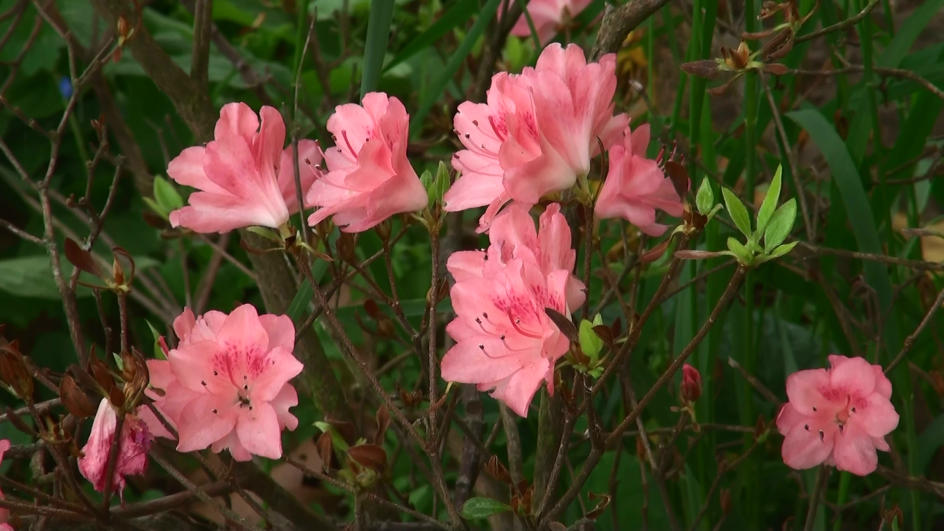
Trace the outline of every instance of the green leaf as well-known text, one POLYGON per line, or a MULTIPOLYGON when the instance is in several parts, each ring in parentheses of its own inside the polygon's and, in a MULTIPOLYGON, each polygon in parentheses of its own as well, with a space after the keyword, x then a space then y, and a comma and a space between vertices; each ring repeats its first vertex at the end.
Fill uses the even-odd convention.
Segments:
POLYGON ((896 30, 894 38, 878 57, 876 61, 876 66, 896 68, 907 55, 909 50, 927 25, 934 19, 934 15, 944 7, 944 0, 929 0, 920 4, 896 30))
POLYGON ((779 201, 781 190, 782 166, 778 165, 777 169, 771 182, 757 214, 756 225, 758 234, 763 233, 779 201))
POLYGON ((175 210, 183 206, 183 199, 173 186, 165 179, 159 176, 154 176, 153 187, 154 198, 156 202, 163 211, 162 213, 165 217, 171 211, 175 210))
POLYGON ((738 262, 744 265, 750 265, 753 261, 753 253, 743 244, 733 237, 728 237, 727 242, 728 249, 733 253, 738 262))
POLYGON ((367 93, 376 89, 379 80, 385 52, 387 50, 394 5, 394 0, 375 0, 370 3, 367 32, 367 36, 362 64, 362 77, 360 89, 361 99, 367 93))
POLYGON ((584 319, 580 322, 578 334, 580 347, 584 354, 591 359, 591 363, 595 363, 599 359, 599 355, 603 348, 604 344, 603 340, 597 335, 593 328, 597 324, 602 324, 602 319, 598 314, 593 322, 584 319), (599 323, 594 323, 599 320, 599 323))
POLYGON ((165 218, 168 216, 168 212, 160 206, 157 202, 150 198, 146 197, 142 197, 143 201, 147 204, 149 208, 157 214, 165 218))
POLYGON ((751 227, 749 215, 746 208, 739 198, 730 190, 723 187, 722 192, 726 208, 733 221, 741 233, 746 237, 751 238, 751 227))
POLYGON ((510 506, 495 499, 484 497, 472 497, 465 502, 462 508, 462 517, 468 519, 478 519, 485 518, 492 515, 506 512, 511 510, 510 506))
POLYGON ((156 359, 166 359, 162 349, 161 350, 159 339, 161 336, 160 332, 147 320, 144 320, 152 334, 153 344, 153 354, 156 359))
POLYGON ((698 212, 703 215, 707 215, 711 210, 714 205, 715 200, 713 191, 707 177, 704 177, 696 193, 695 201, 698 212))
POLYGON ((775 211, 768 224, 764 233, 764 246, 765 250, 770 251, 783 242, 792 230, 795 221, 797 210, 796 199, 791 199, 782 205, 775 211))
POLYGON ((799 241, 795 241, 787 244, 781 245, 777 247, 762 258, 761 262, 765 262, 771 260, 781 257, 787 254, 792 251, 795 246, 799 243, 799 241))
MULTIPOLYGON (((53 277, 49 259, 46 255, 34 255, 0 260, 0 291, 4 291, 20 297, 57 300, 61 298, 53 277)), ((63 270, 63 277, 68 279, 72 269, 71 265, 67 265, 63 270)), ((90 295, 90 291, 86 289, 78 289, 77 296, 90 295)))
POLYGON ((436 174, 428 191, 430 201, 437 203, 442 204, 444 195, 450 186, 450 179, 449 170, 446 164, 441 160, 438 165, 436 174))

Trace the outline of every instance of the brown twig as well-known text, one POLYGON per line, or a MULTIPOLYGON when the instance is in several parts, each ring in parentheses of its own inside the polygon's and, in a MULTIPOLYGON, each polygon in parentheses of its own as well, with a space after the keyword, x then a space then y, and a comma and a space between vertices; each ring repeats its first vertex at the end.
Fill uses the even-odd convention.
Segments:
POLYGON ((887 366, 884 372, 887 374, 904 358, 911 349, 917 338, 927 326, 942 304, 944 304, 944 289, 942 289, 918 326, 904 341, 901 349, 895 357, 887 366))

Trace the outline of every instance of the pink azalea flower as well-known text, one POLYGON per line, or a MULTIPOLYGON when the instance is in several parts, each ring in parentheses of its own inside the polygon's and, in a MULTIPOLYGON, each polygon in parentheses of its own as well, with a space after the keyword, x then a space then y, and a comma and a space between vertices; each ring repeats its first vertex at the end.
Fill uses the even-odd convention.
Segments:
MULTIPOLYGON (((5 508, 0 508, 0 531, 13 531, 13 527, 8 523, 10 516, 10 510, 5 508)), ((11 448, 11 443, 8 439, 0 440, 0 464, 2 464, 4 454, 11 448)), ((2 491, 0 491, 0 499, 4 499, 2 491)))
POLYGON ((570 230, 557 204, 550 204, 540 218, 540 231, 536 231, 526 206, 513 203, 494 219, 489 236, 491 244, 487 251, 465 251, 453 253, 448 259, 447 268, 456 280, 450 292, 457 317, 447 326, 447 332, 456 342, 440 362, 444 380, 476 384, 480 390, 493 390, 491 394, 521 416, 526 416, 533 396, 543 381, 553 393, 553 372, 556 361, 568 351, 570 342, 544 312, 547 307, 566 315, 584 303, 584 285, 571 274, 577 253, 571 248, 570 230))
POLYGON ((889 447, 884 437, 897 426, 900 418, 890 400, 892 386, 879 365, 871 365, 861 357, 849 358, 837 355, 829 355, 830 369, 801 370, 787 377, 786 388, 789 401, 782 407, 777 418, 777 428, 785 437, 782 449, 782 457, 787 465, 796 469, 806 469, 824 463, 863 477, 877 468, 877 450, 889 451, 889 447))
MULTIPOLYGON (((97 491, 103 492, 105 487, 108 463, 112 447, 115 443, 115 433, 117 429, 117 413, 108 399, 103 397, 97 411, 87 443, 82 449, 83 456, 78 460, 78 466, 82 475, 89 480, 97 491)), ((147 456, 153 439, 145 422, 135 414, 126 414, 122 425, 118 453, 115 459, 112 481, 112 488, 121 494, 126 483, 125 476, 145 473, 147 465, 147 456)))
POLYGON ((346 232, 360 232, 371 228, 394 214, 422 210, 427 204, 427 193, 407 158, 408 130, 409 116, 400 100, 382 93, 373 92, 365 95, 361 105, 347 104, 339 106, 327 122, 327 128, 332 134, 337 145, 324 153, 328 172, 314 183, 306 195, 307 205, 321 207, 309 217, 309 224, 314 225, 332 215, 334 223, 346 232))
MULTIPOLYGON (((560 26, 568 20, 582 12, 591 2, 591 0, 530 0, 527 4, 527 11, 531 18, 541 42, 546 42, 557 33, 560 26)), ((523 13, 512 29, 511 33, 516 36, 527 37, 531 35, 530 27, 523 13)))
POLYGON ((678 218, 683 212, 683 204, 670 179, 666 178, 656 161, 645 157, 645 151, 649 142, 650 132, 648 123, 631 132, 628 127, 623 131, 622 143, 617 143, 609 149, 609 170, 600 191, 595 207, 595 215, 600 218, 623 218, 635 225, 644 233, 653 236, 658 236, 664 233, 667 227, 655 222, 655 210, 660 209, 678 218))
MULTIPOLYGON (((168 164, 168 175, 178 183, 199 189, 189 196, 189 205, 169 213, 172 226, 183 226, 198 232, 222 232, 253 225, 279 228, 288 221, 290 214, 298 210, 291 146, 284 147, 286 132, 282 117, 274 107, 263 106, 260 112, 261 119, 244 103, 230 103, 222 107, 213 140, 205 145, 186 148, 168 164)), ((320 173, 321 151, 315 140, 300 140, 298 146, 299 167, 302 190, 306 190, 320 173)))
MULTIPOLYGON (((169 351, 166 360, 148 360, 151 388, 148 392, 158 410, 178 432, 178 450, 184 452, 211 448, 215 453, 227 448, 236 460, 245 461, 256 455, 277 459, 282 455, 280 432, 284 427, 294 431, 299 421, 288 410, 299 402, 296 391, 289 381, 300 373, 303 366, 292 354, 294 346, 294 325, 286 315, 258 315, 253 305, 244 304, 228 315, 218 311, 210 311, 196 319, 188 307, 173 323, 180 341, 176 348, 169 351)), ((152 416, 145 416, 157 436, 170 436, 169 432, 152 416)))
POLYGON ((581 48, 573 43, 565 49, 555 43, 544 49, 534 68, 526 68, 519 76, 502 72, 493 76, 486 104, 462 103, 454 119, 455 129, 465 148, 454 155, 452 163, 461 175, 445 195, 446 211, 456 211, 490 205, 480 222, 480 231, 485 231, 500 207, 510 199, 533 206, 544 194, 571 188, 579 177, 589 173, 591 158, 598 153, 600 142, 606 147, 619 138, 619 133, 629 121, 625 114, 613 115, 613 97, 616 87, 615 56, 609 53, 595 63, 587 63, 581 48))

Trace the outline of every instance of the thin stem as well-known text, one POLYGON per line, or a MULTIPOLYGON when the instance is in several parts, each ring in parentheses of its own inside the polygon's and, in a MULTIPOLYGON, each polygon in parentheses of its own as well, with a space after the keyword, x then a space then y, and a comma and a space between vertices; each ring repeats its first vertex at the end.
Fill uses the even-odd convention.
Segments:
POLYGON ((912 334, 907 336, 900 351, 884 370, 887 375, 905 356, 911 349, 917 338, 926 327, 944 301, 944 289, 942 289, 922 320, 912 334))
POLYGON ((825 492, 826 485, 829 475, 829 467, 825 465, 821 465, 819 470, 814 491, 810 496, 810 499, 803 531, 812 531, 815 524, 815 520, 816 510, 825 492))

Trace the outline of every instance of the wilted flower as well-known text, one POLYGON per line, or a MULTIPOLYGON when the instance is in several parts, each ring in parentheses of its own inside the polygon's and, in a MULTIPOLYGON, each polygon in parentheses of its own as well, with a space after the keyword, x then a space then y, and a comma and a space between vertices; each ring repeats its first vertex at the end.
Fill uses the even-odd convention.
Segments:
POLYGON ((452 253, 446 265, 456 281, 450 292, 456 317, 447 327, 447 332, 457 343, 446 354, 441 362, 442 377, 449 381, 477 384, 480 390, 493 390, 492 395, 521 416, 526 416, 534 394, 544 380, 549 392, 553 393, 553 372, 556 361, 568 351, 569 341, 548 316, 545 307, 567 316, 584 302, 583 284, 571 274, 576 255, 571 246, 570 230, 557 204, 549 205, 540 218, 540 232, 536 231, 527 207, 513 203, 494 219, 489 236, 491 244, 487 251, 465 251, 452 253))
POLYGON ((782 457, 787 465, 796 469, 806 469, 824 463, 861 476, 873 472, 877 466, 877 450, 889 451, 889 447, 884 437, 898 425, 899 416, 890 401, 892 390, 891 384, 879 365, 871 365, 861 357, 849 358, 838 355, 829 355, 830 369, 801 370, 787 377, 786 386, 789 402, 783 405, 777 417, 777 428, 785 437, 782 449, 782 457))
MULTIPOLYGON (((580 13, 590 4, 592 0, 529 0, 527 4, 527 11, 534 25, 539 39, 542 43, 547 41, 556 34, 561 26, 580 13)), ((514 35, 524 37, 531 36, 530 26, 523 13, 510 32, 514 35)))
POLYGON ((609 170, 601 188, 594 210, 596 216, 600 218, 624 218, 645 233, 652 236, 658 236, 664 233, 666 226, 655 222, 657 208, 677 217, 683 214, 683 206, 671 180, 666 177, 656 161, 645 157, 645 151, 649 141, 650 132, 648 123, 631 132, 628 127, 623 131, 622 143, 617 143, 609 149, 609 170))
MULTIPOLYGON (((215 139, 205 145, 187 148, 171 161, 167 168, 168 175, 178 183, 199 189, 189 196, 189 205, 169 213, 172 226, 183 226, 198 232, 222 232, 253 225, 280 228, 298 208, 291 145, 283 149, 286 134, 283 119, 276 109, 264 105, 260 111, 262 122, 246 103, 230 103, 222 107, 214 132, 215 139)), ((321 153, 316 141, 300 140, 298 144, 300 179, 303 193, 320 173, 321 153)))
MULTIPOLYGON (((107 398, 102 398, 95 416, 89 438, 82 450, 83 455, 78 461, 79 470, 84 477, 89 480, 97 491, 104 492, 109 458, 115 441, 118 419, 115 409, 107 398)), ((131 413, 125 415, 122 425, 118 451, 116 455, 113 467, 112 488, 121 494, 125 485, 125 476, 145 473, 147 465, 147 457, 153 437, 144 421, 136 415, 131 413)))
POLYGON ((682 368, 681 395, 686 402, 694 402, 701 396, 702 388, 702 381, 700 372, 695 368, 686 362, 682 368))
POLYGON ((615 58, 613 54, 604 55, 598 62, 587 63, 581 48, 573 43, 565 48, 555 43, 544 49, 534 68, 526 68, 519 76, 502 72, 493 76, 486 104, 462 103, 454 119, 455 129, 465 148, 454 155, 452 163, 461 175, 445 195, 446 211, 456 211, 488 205, 488 209, 480 221, 480 230, 485 231, 501 206, 511 199, 532 206, 545 194, 571 188, 579 176, 585 176, 590 171, 590 159, 599 152, 600 143, 607 147, 618 138, 629 119, 623 114, 614 116, 612 99, 616 89, 615 58))
POLYGON ((427 193, 407 158, 408 130, 409 116, 400 100, 383 93, 373 92, 365 95, 361 105, 347 104, 339 106, 327 122, 327 128, 333 136, 337 145, 325 152, 325 160, 329 171, 312 185, 306 196, 306 205, 321 207, 308 218, 309 224, 314 225, 332 215, 334 223, 346 232, 361 232, 374 226, 395 214, 421 210, 427 205, 427 193))
MULTIPOLYGON (((295 430, 299 421, 287 410, 298 403, 296 391, 289 381, 301 372, 303 366, 292 354, 294 343, 294 325, 286 315, 258 315, 253 305, 244 304, 228 315, 218 311, 210 311, 197 319, 188 307, 174 322, 174 329, 180 340, 177 348, 169 350, 166 360, 148 360, 148 367, 152 387, 163 392, 148 391, 158 410, 178 431, 178 450, 183 452, 199 450, 210 447, 215 453, 227 448, 236 460, 247 461, 253 454, 275 459, 282 456, 280 432, 285 428, 295 430)), ((152 416, 147 418, 157 436, 171 436, 152 416)))

